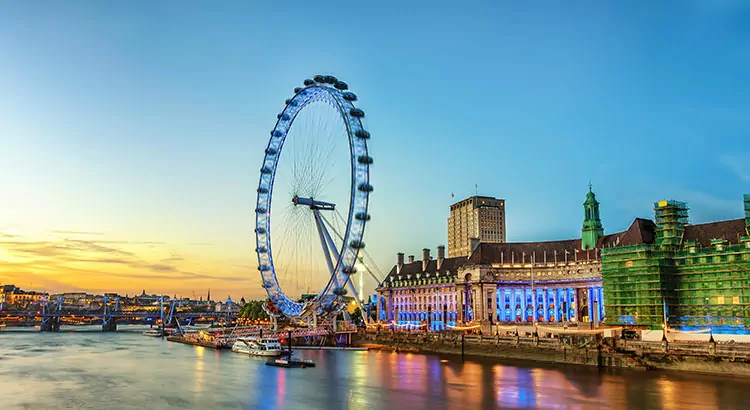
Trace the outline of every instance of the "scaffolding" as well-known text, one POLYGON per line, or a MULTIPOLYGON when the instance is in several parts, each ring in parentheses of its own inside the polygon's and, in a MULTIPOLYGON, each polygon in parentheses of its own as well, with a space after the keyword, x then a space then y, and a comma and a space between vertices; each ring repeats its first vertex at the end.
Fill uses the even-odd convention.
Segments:
POLYGON ((656 244, 659 249, 666 250, 676 250, 681 246, 685 226, 688 222, 688 208, 686 203, 678 201, 668 200, 662 200, 654 204, 654 209, 656 220, 656 244))
POLYGON ((675 298, 670 302, 669 323, 692 326, 750 326, 750 239, 744 238, 738 244, 730 244, 724 239, 714 239, 708 248, 699 248, 693 243, 686 243, 684 248, 674 254, 674 268, 668 278, 668 287, 674 290, 675 298))
POLYGON ((745 219, 746 233, 749 237, 750 235, 750 194, 745 194, 744 197, 744 203, 745 219))
POLYGON ((648 245, 635 245, 612 248, 605 248, 602 252, 602 271, 605 313, 605 324, 652 325, 661 325, 664 320, 664 291, 665 271, 663 252, 648 245))
MULTIPOLYGON (((697 242, 683 242, 683 234, 688 221, 688 209, 685 203, 676 201, 658 201, 654 208, 656 220, 656 239, 654 245, 641 245, 607 248, 602 250, 602 272, 606 323, 615 325, 684 326, 710 326, 715 329, 730 327, 744 331, 750 328, 750 236, 747 231, 736 243, 732 232, 725 238, 713 238, 709 246, 701 248, 697 242)), ((750 195, 744 195, 746 231, 750 226, 750 195)))

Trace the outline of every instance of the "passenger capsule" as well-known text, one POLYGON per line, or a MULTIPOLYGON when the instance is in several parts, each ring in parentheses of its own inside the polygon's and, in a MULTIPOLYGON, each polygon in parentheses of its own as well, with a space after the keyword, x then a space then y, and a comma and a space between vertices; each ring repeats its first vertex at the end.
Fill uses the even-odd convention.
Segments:
POLYGON ((333 290, 334 295, 340 296, 344 296, 347 294, 347 290, 346 289, 341 287, 338 287, 333 290))
POLYGON ((275 130, 271 132, 271 136, 273 137, 280 138, 282 135, 283 137, 283 132, 279 130, 275 130))
POLYGON ((294 93, 297 94, 301 92, 302 90, 302 88, 301 87, 298 87, 294 88, 294 93))
POLYGON ((256 213, 263 214, 261 213, 266 213, 267 210, 265 208, 259 207, 261 208, 256 208, 256 213))
POLYGON ((368 131, 360 129, 360 130, 355 131, 355 136, 362 139, 368 139, 370 138, 370 134, 368 131))
POLYGON ((269 147, 269 148, 266 149, 265 152, 267 155, 274 155, 278 152, 277 149, 269 147))
POLYGON ((342 269, 342 272, 348 275, 349 275, 353 274, 357 272, 356 268, 352 267, 346 267, 342 269))
POLYGON ((315 84, 315 81, 310 79, 307 79, 303 82, 305 86, 311 86, 315 84))
POLYGON ((271 167, 267 166, 263 166, 265 167, 262 167, 261 172, 263 174, 270 174, 272 171, 271 167))
POLYGON ((372 218, 371 217, 369 214, 362 212, 355 214, 355 219, 362 221, 368 221, 372 218))
POLYGON ((261 234, 265 234, 267 232, 266 229, 261 227, 262 228, 256 228, 255 231, 256 233, 261 234))
POLYGON ((348 84, 342 81, 338 81, 334 83, 334 87, 337 89, 342 90, 347 90, 348 88, 348 84))
POLYGON ((263 187, 259 187, 257 190, 258 193, 262 194, 266 194, 270 191, 267 188, 263 187))
POLYGON ((352 101, 356 101, 357 99, 357 95, 351 92, 344 92, 343 94, 342 92, 342 96, 345 100, 352 101))
POLYGON ((362 164, 366 164, 368 165, 373 163, 373 158, 369 156, 365 155, 362 155, 358 157, 358 162, 362 164))
POLYGON ((324 83, 325 81, 325 76, 321 75, 317 75, 313 78, 315 82, 320 83, 324 83))
POLYGON ((365 192, 371 192, 374 190, 373 186, 367 183, 363 183, 358 186, 358 188, 359 190, 365 192))
POLYGON ((363 249, 365 246, 364 242, 363 242, 359 240, 354 240, 350 242, 350 246, 355 249, 363 249))
POLYGON ((267 252, 267 248, 265 247, 258 247, 257 249, 256 247, 256 252, 259 253, 265 253, 267 252))
POLYGON ((354 116, 355 117, 364 117, 365 114, 364 111, 358 108, 352 108, 350 111, 350 115, 354 116))

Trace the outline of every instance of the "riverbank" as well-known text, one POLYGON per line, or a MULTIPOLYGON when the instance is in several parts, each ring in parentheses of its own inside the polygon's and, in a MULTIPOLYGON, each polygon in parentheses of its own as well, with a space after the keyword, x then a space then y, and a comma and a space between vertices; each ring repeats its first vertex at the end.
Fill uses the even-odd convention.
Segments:
POLYGON ((359 346, 375 350, 466 356, 505 360, 588 366, 604 368, 623 368, 639 370, 664 370, 723 375, 750 377, 750 345, 712 342, 695 343, 628 342, 611 338, 598 338, 594 336, 568 336, 553 338, 507 336, 492 336, 488 337, 450 333, 377 332, 360 333, 359 346))

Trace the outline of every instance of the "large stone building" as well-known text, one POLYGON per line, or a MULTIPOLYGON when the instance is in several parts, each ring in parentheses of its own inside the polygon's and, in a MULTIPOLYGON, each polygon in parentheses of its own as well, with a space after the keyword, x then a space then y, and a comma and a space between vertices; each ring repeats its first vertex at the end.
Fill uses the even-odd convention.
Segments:
POLYGON ((694 225, 688 224, 688 211, 686 203, 675 201, 660 201, 654 204, 655 218, 654 239, 638 245, 603 249, 603 274, 605 307, 608 313, 606 323, 657 326, 710 328, 716 333, 747 333, 750 326, 750 195, 744 195, 745 218, 694 225))
POLYGON ((410 256, 405 263, 402 252, 398 254, 397 263, 377 289, 379 301, 379 319, 384 322, 393 322, 402 327, 425 327, 436 330, 468 323, 480 324, 484 331, 492 331, 497 324, 509 323, 601 321, 605 313, 603 301, 600 250, 607 247, 642 244, 653 241, 653 222, 637 218, 626 231, 605 235, 599 217, 599 204, 590 188, 584 206, 584 220, 581 238, 557 241, 514 243, 487 243, 481 240, 471 241, 468 255, 444 258, 444 247, 438 247, 438 260, 432 260, 429 249, 424 249, 421 261, 410 256))
POLYGON ((448 257, 470 256, 472 239, 487 243, 502 243, 506 241, 505 213, 505 200, 492 197, 474 196, 450 205, 450 215, 448 219, 448 257))

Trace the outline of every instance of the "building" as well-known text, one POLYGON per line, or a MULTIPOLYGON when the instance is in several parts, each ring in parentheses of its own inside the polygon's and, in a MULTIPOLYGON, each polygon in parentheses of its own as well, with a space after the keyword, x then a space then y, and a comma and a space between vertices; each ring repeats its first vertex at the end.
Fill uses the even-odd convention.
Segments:
POLYGON ((506 241, 505 211, 505 200, 492 197, 474 196, 458 202, 450 206, 450 215, 448 219, 448 257, 468 257, 472 248, 471 244, 473 238, 485 243, 502 243, 506 241))
POLYGON ((682 201, 659 201, 654 204, 655 218, 655 236, 653 241, 633 246, 620 246, 603 249, 603 274, 605 309, 609 312, 606 322, 613 325, 620 324, 680 327, 709 327, 716 332, 745 333, 750 325, 750 195, 744 195, 745 218, 693 225, 688 223, 688 206, 682 201))
POLYGON ((45 292, 25 291, 13 285, 4 285, 2 288, 2 296, 0 296, 0 303, 4 304, 4 308, 11 307, 17 309, 25 309, 33 305, 42 303, 48 296, 45 292))
POLYGON ((437 260, 431 259, 429 249, 424 249, 422 259, 416 262, 411 255, 405 263, 401 252, 397 256, 397 262, 377 289, 378 297, 378 320, 385 322, 392 322, 403 327, 426 327, 433 331, 469 323, 479 324, 484 332, 496 332, 499 324, 510 323, 561 322, 601 322, 605 316, 605 306, 603 302, 601 249, 616 246, 647 244, 653 242, 654 224, 648 220, 636 219, 626 231, 605 235, 599 215, 599 204, 590 186, 584 204, 584 218, 581 238, 556 241, 513 243, 486 243, 479 240, 472 241, 467 256, 444 257, 444 247, 439 247, 437 260))

